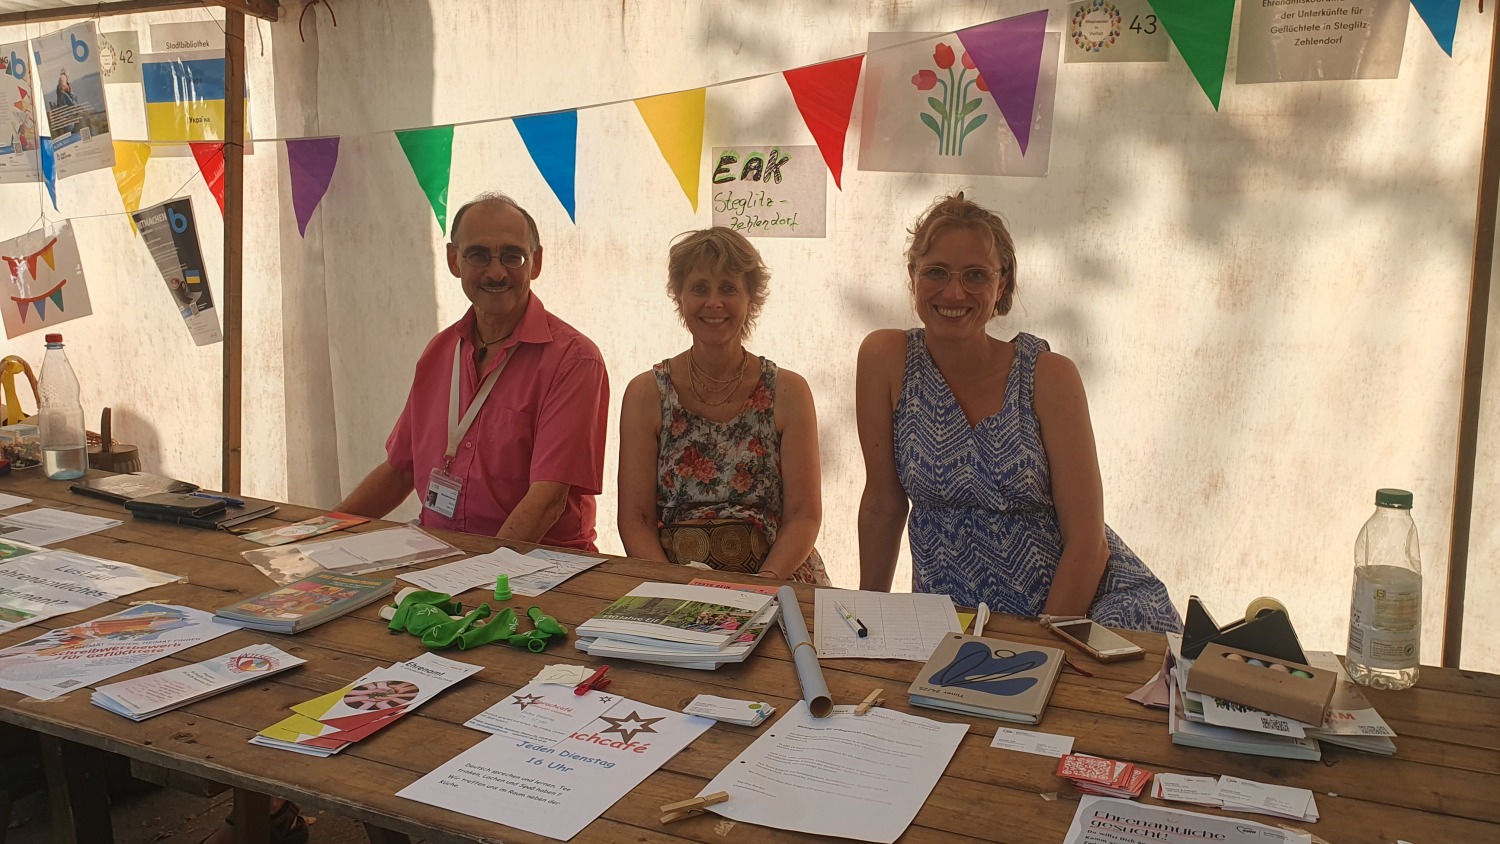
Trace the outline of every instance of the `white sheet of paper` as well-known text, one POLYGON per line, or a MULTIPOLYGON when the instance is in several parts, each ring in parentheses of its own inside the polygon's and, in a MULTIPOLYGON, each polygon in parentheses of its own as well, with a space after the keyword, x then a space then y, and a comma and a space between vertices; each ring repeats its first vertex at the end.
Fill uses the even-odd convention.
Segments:
POLYGON ((404 527, 350 535, 335 540, 322 542, 300 549, 311 558, 322 563, 322 558, 317 554, 325 554, 334 549, 368 563, 376 563, 424 552, 441 550, 445 547, 444 543, 414 528, 404 527))
POLYGON ((1164 800, 1184 802, 1216 807, 1223 805, 1216 795, 1219 783, 1216 777, 1198 777, 1166 773, 1158 773, 1154 775, 1152 796, 1164 800))
POLYGON ((12 495, 8 494, 0 493, 0 510, 8 509, 26 504, 31 503, 32 499, 12 495))
POLYGON ((42 508, 36 510, 0 517, 0 536, 8 541, 43 546, 121 525, 121 521, 69 512, 52 508, 42 508))
POLYGON ((733 799, 707 808, 725 818, 774 828, 891 844, 903 833, 922 806, 968 730, 967 724, 949 724, 878 707, 856 717, 853 706, 838 706, 828 718, 813 718, 804 700, 798 702, 700 791, 700 795, 728 790, 733 799))
POLYGON ((544 747, 503 736, 490 736, 397 793, 402 797, 559 840, 569 840, 714 723, 710 721, 626 699, 619 699, 607 714, 554 747, 544 747))
POLYGON ((997 727, 996 735, 992 741, 991 747, 1007 749, 1034 754, 1059 758, 1071 752, 1074 741, 1074 737, 1001 727, 997 727))
POLYGON ((523 741, 549 747, 555 745, 593 722, 621 699, 615 695, 589 690, 577 696, 572 688, 553 684, 532 683, 512 693, 467 721, 464 726, 492 734, 506 736, 517 742, 523 741))
POLYGON ((885 658, 926 661, 946 634, 962 631, 951 598, 941 594, 856 591, 819 588, 815 594, 814 644, 820 658, 885 658), (861 639, 836 611, 835 601, 863 622, 868 630, 868 636, 861 639))
POLYGON ((503 574, 515 578, 550 568, 550 563, 521 555, 509 549, 498 549, 507 553, 494 552, 422 570, 400 573, 397 577, 425 589, 455 595, 479 587, 493 588, 497 575, 503 574))
POLYGON ((589 677, 595 669, 585 666, 558 664, 545 667, 532 679, 532 683, 538 683, 577 686, 589 677))
POLYGON ((1181 831, 1171 837, 1179 841, 1214 841, 1220 844, 1301 844, 1312 841, 1308 833, 1273 827, 1240 819, 1187 812, 1115 798, 1083 796, 1062 844, 1159 844, 1163 827, 1181 831))
POLYGON ((1307 789, 1261 783, 1221 775, 1215 797, 1222 802, 1227 811, 1252 811, 1315 823, 1319 815, 1312 792, 1307 789))
MULTIPOLYGON (((546 563, 550 567, 512 580, 510 584, 514 595, 532 597, 542 594, 574 576, 607 561, 603 558, 591 557, 541 549, 536 549, 524 555, 546 563)), ((502 549, 493 553, 500 557, 501 551, 514 552, 507 549, 502 549)))
POLYGON ((1212 725, 1299 738, 1306 738, 1305 725, 1295 720, 1204 694, 1203 701, 1205 722, 1212 725))

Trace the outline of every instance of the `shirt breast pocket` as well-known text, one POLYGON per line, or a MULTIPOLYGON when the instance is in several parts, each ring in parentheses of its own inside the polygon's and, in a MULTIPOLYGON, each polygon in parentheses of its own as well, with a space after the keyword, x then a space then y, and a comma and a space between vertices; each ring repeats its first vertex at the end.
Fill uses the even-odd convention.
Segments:
POLYGON ((534 414, 497 405, 485 409, 483 423, 471 437, 477 452, 475 459, 488 478, 513 482, 528 483, 535 442, 534 414))

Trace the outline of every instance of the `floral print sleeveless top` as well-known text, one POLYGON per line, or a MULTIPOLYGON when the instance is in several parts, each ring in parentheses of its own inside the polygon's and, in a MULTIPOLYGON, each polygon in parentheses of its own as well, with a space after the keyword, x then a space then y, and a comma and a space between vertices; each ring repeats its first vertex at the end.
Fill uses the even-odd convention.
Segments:
MULTIPOLYGON (((670 358, 652 368, 660 395, 661 423, 658 452, 657 497, 658 527, 692 519, 724 519, 746 521, 759 528, 773 545, 779 531, 783 502, 780 447, 780 434, 775 427, 774 400, 778 367, 761 356, 760 378, 736 417, 727 422, 715 422, 689 411, 682 406, 670 376, 670 358)), ((815 548, 789 579, 797 582, 831 585, 820 556, 815 548)))

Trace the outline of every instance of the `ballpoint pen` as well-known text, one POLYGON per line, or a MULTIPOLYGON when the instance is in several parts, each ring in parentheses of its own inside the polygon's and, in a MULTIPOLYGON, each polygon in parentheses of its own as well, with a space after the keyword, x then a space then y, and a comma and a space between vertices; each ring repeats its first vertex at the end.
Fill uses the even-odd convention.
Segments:
POLYGON ((238 507, 244 507, 245 503, 243 500, 228 496, 195 491, 187 494, 194 497, 220 501, 229 506, 238 507))
POLYGON ((857 637, 864 638, 868 636, 868 629, 865 624, 856 617, 838 602, 834 602, 833 605, 838 613, 855 633, 857 637))

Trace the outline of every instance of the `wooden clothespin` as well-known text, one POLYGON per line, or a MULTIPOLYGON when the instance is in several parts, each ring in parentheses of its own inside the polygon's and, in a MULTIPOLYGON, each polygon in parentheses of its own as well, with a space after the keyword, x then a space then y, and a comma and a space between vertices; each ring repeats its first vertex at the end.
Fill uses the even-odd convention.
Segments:
POLYGON ((662 815, 659 822, 666 824, 702 814, 706 811, 706 807, 720 803, 727 802, 730 798, 728 792, 721 791, 687 800, 665 805, 660 808, 662 815))
POLYGON ((884 699, 881 695, 884 689, 876 688, 856 707, 854 715, 861 716, 865 715, 872 706, 883 705, 884 699))

